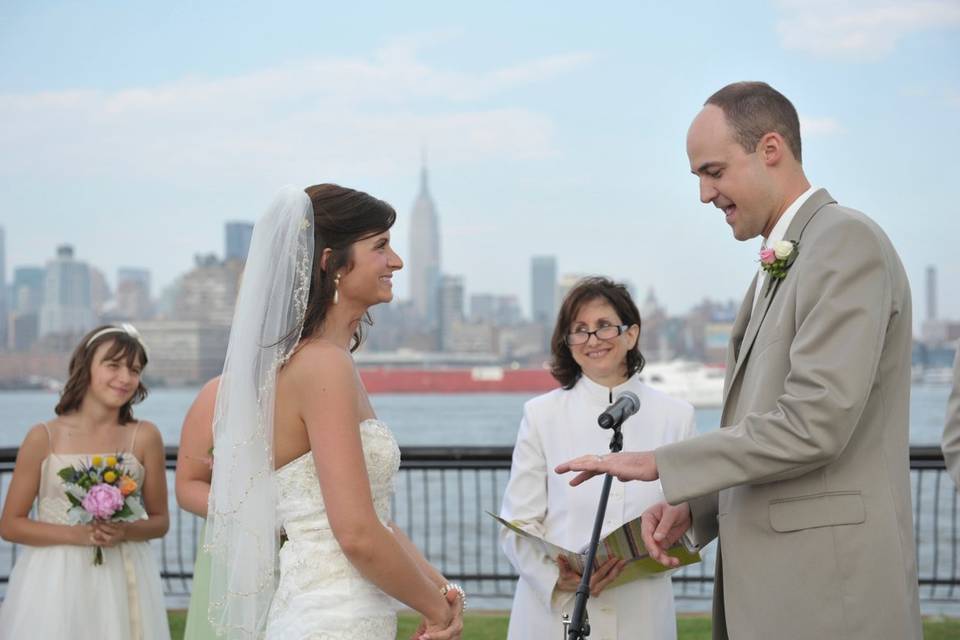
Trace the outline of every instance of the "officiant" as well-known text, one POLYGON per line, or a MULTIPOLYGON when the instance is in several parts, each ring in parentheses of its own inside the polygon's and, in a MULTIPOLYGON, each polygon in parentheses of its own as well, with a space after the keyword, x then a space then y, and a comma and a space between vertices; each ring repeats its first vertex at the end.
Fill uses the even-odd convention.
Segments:
MULTIPOLYGON (((572 551, 580 551, 589 541, 603 482, 600 476, 572 489, 565 478, 551 472, 557 464, 590 450, 601 456, 608 451, 612 432, 599 428, 597 418, 621 391, 630 390, 640 398, 641 410, 623 423, 624 448, 645 450, 696 435, 693 406, 652 389, 641 382, 644 360, 639 348, 642 319, 626 287, 601 276, 582 279, 564 298, 551 339, 551 372, 561 387, 525 403, 500 516, 552 543, 572 551)), ((625 565, 615 558, 598 567, 592 579, 588 611, 592 640, 675 640, 676 624, 671 581, 667 576, 643 578, 612 587, 625 565)), ((581 576, 562 559, 545 556, 532 541, 503 528, 499 534, 502 548, 520 576, 510 618, 508 640, 551 639, 562 637, 561 614, 571 614, 581 576)), ((664 499, 659 483, 623 483, 614 479, 602 531, 604 536, 639 516, 648 507, 664 499)))

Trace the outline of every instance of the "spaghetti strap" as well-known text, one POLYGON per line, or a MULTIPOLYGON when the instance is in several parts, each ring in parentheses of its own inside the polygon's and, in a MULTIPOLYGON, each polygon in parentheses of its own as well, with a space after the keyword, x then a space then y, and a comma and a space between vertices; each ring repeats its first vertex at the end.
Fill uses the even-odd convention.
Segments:
POLYGON ((129 452, 134 453, 134 447, 137 435, 138 435, 139 429, 142 423, 141 421, 137 421, 136 425, 135 425, 128 449, 129 452))
POLYGON ((39 423, 43 426, 48 438, 48 443, 49 453, 54 453, 53 448, 53 439, 50 427, 46 422, 39 423))

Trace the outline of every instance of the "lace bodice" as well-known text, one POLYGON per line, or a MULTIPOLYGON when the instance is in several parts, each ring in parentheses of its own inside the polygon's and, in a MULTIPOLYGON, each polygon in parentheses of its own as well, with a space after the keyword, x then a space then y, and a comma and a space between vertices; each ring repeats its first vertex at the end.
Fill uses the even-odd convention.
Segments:
MULTIPOLYGON (((396 631, 396 603, 360 574, 344 554, 331 530, 311 451, 276 470, 276 478, 278 494, 277 519, 286 532, 287 540, 280 550, 280 580, 271 606, 266 635, 268 639, 305 638, 327 640, 394 640, 396 631)), ((359 428, 375 511, 385 527, 389 522, 394 477, 400 467, 400 450, 388 427, 375 418, 360 422, 359 428)))
MULTIPOLYGON (((311 451, 277 469, 278 505, 278 520, 291 540, 307 532, 330 532, 330 527, 311 451)), ((382 522, 386 523, 390 516, 390 501, 393 491, 393 480, 400 464, 400 452, 392 433, 385 424, 375 419, 361 421, 359 426, 375 510, 382 522)))

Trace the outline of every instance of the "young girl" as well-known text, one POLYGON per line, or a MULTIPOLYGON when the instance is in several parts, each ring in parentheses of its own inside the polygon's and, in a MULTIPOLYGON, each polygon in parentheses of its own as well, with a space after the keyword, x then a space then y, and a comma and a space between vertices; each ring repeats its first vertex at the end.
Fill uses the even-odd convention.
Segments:
POLYGON ((0 613, 0 638, 70 638, 76 640, 111 638, 166 640, 170 638, 159 572, 147 540, 164 536, 169 526, 163 442, 155 424, 134 420, 131 407, 148 393, 141 382, 141 372, 147 361, 146 349, 132 325, 98 327, 83 338, 71 357, 68 380, 56 409, 57 419, 34 426, 22 442, 0 520, 0 537, 24 547, 12 573, 0 613), (122 469, 140 486, 147 519, 126 523, 70 524, 66 513, 70 507, 58 470, 90 464, 95 458, 119 457, 122 469), (102 564, 94 565, 96 547, 102 548, 102 564), (38 501, 36 519, 28 518, 34 500, 38 501))

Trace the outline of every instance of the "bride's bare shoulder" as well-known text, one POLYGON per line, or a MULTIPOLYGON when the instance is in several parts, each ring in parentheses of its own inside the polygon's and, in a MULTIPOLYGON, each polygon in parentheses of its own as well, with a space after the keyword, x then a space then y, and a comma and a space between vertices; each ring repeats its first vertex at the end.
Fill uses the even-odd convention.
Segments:
POLYGON ((348 374, 352 379, 354 368, 354 363, 350 354, 345 349, 325 340, 313 340, 299 347, 284 367, 284 373, 289 377, 297 379, 307 378, 312 381, 338 379, 348 374))

